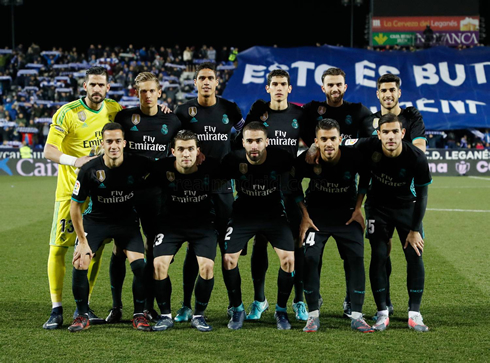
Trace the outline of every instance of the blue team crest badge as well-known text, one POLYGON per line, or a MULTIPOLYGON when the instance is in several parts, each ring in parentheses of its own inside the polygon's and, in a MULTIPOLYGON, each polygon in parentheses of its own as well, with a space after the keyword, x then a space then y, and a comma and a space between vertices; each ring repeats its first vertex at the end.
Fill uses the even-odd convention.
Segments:
POLYGON ((192 117, 196 116, 197 114, 197 107, 193 106, 188 108, 188 114, 192 117))
POLYGON ((313 171, 316 175, 320 175, 322 172, 322 166, 320 165, 316 165, 313 167, 313 171))
POLYGON ((163 135, 167 135, 168 133, 168 127, 165 123, 164 126, 163 124, 161 128, 161 132, 163 135))
POLYGON ((318 114, 322 116, 323 115, 326 113, 326 106, 321 105, 321 106, 318 107, 317 112, 318 114))
POLYGON ((276 171, 271 171, 270 175, 271 179, 271 180, 275 180, 277 179, 277 175, 276 171))
POLYGON ((260 119, 263 123, 264 122, 268 119, 268 113, 267 111, 262 115, 261 114, 260 119))
POLYGON ((345 122, 347 125, 351 125, 353 121, 352 118, 352 116, 351 115, 347 115, 345 119, 345 122))
POLYGON ((299 125, 298 126, 298 122, 297 119, 293 119, 292 122, 292 124, 291 124, 294 129, 297 129, 299 125))
POLYGON ((137 125, 141 122, 141 118, 139 114, 133 114, 131 118, 131 122, 136 126, 137 125))
POLYGON ((406 171, 407 173, 406 169, 402 168, 401 170, 400 168, 399 175, 399 176, 403 178, 404 177, 406 176, 406 171))
POLYGON ((131 175, 129 175, 127 179, 127 184, 129 185, 133 185, 134 183, 134 177, 131 175))
POLYGON ((86 121, 87 117, 84 111, 82 110, 83 111, 79 111, 77 115, 79 120, 82 122, 86 121))
POLYGON ((379 118, 374 118, 372 125, 375 130, 377 130, 379 126, 379 118))
POLYGON ((103 182, 106 178, 105 170, 97 170, 96 173, 96 177, 99 182, 103 182))
POLYGON ((344 174, 344 179, 346 180, 350 180, 352 176, 350 172, 348 171, 347 170, 344 174))
POLYGON ((248 164, 246 163, 240 163, 239 166, 239 170, 242 174, 246 174, 248 171, 248 164))
POLYGON ((174 180, 175 182, 175 174, 173 172, 169 171, 167 171, 166 174, 167 179, 171 184, 174 180))
POLYGON ((225 125, 229 123, 229 118, 225 113, 222 118, 223 125, 224 123, 225 125))
POLYGON ((203 180, 204 187, 205 186, 209 186, 209 177, 207 176, 205 176, 203 180))

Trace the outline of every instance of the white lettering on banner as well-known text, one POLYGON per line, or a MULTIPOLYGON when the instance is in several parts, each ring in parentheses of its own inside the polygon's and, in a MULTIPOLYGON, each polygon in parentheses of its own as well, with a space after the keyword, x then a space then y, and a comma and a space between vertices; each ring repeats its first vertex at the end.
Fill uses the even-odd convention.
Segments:
POLYGON ((420 66, 413 65, 413 69, 416 82, 416 86, 418 87, 423 84, 427 84, 432 85, 439 83, 439 78, 436 72, 436 67, 431 63, 420 66))
POLYGON ((314 78, 316 83, 321 86, 323 85, 322 80, 322 76, 323 74, 327 69, 335 67, 327 64, 321 64, 321 65, 317 67, 314 74, 314 78))
MULTIPOLYGON (((477 106, 486 106, 486 103, 472 100, 430 100, 423 98, 415 101, 415 105, 418 110, 428 112, 437 113, 441 112, 447 114, 451 113, 451 106, 459 114, 478 114, 478 110, 477 106), (434 107, 430 107, 426 105, 437 103, 436 102, 440 103, 441 109, 434 107)), ((400 102, 401 107, 413 107, 413 102, 407 101, 405 102, 400 102)), ((378 111, 380 107, 374 106, 369 106, 369 109, 374 113, 378 111)))
POLYGON ((490 171, 490 162, 482 161, 481 161, 477 163, 476 167, 478 172, 482 173, 486 173, 486 172, 490 171))
POLYGON ((428 165, 431 173, 447 173, 448 171, 448 167, 447 163, 429 163, 428 165))
POLYGON ((396 75, 400 75, 400 71, 396 68, 392 66, 383 65, 379 67, 379 74, 380 76, 388 73, 396 75))
POLYGON ((475 67, 475 72, 478 85, 479 84, 487 83, 485 72, 485 68, 483 68, 487 65, 490 65, 490 62, 481 62, 483 63, 478 63, 470 64, 475 67))
POLYGON ((456 79, 454 80, 451 79, 449 74, 448 63, 446 62, 441 62, 440 64, 439 62, 439 67, 441 75, 441 79, 446 83, 450 85, 455 87, 459 86, 465 81, 466 77, 464 66, 465 65, 459 64, 455 64, 456 72, 456 79))
POLYGON ((445 159, 448 160, 490 160, 490 152, 489 150, 467 151, 459 151, 455 150, 457 151, 446 151, 445 154, 445 159))
POLYGON ((267 69, 266 67, 262 65, 258 65, 246 64, 244 74, 243 80, 243 84, 255 83, 260 84, 264 83, 266 75, 265 70, 267 69))
POLYGON ((47 163, 40 162, 36 162, 32 159, 22 159, 17 162, 16 169, 20 176, 57 176, 58 172, 58 164, 49 162, 47 163), (23 164, 26 162, 34 165, 34 172, 27 172, 23 170, 23 164))
POLYGON ((368 69, 367 67, 371 68, 375 68, 377 64, 364 60, 366 61, 359 62, 355 64, 356 80, 356 84, 359 84, 367 87, 376 88, 376 81, 367 79, 363 76, 371 77, 374 78, 376 75, 374 70, 372 69, 368 69))
POLYGON ((311 62, 301 61, 297 61, 299 62, 294 62, 291 66, 292 68, 296 68, 298 69, 297 82, 297 86, 302 86, 302 87, 306 86, 307 82, 307 73, 308 69, 315 69, 315 63, 311 62))

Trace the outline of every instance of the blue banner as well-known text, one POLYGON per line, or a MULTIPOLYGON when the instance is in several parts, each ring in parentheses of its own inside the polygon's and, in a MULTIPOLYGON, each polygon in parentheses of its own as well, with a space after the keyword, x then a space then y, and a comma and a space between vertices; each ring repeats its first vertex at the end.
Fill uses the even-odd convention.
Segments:
POLYGON ((460 50, 454 48, 438 47, 412 52, 395 51, 391 52, 380 52, 360 49, 329 46, 315 47, 285 48, 265 47, 252 47, 238 54, 238 65, 228 83, 222 96, 237 103, 245 117, 254 101, 258 99, 271 100, 265 89, 267 76, 272 69, 281 68, 287 70, 291 77, 292 92, 289 96, 289 102, 304 104, 313 100, 322 101, 326 98, 321 89, 321 77, 323 72, 330 67, 338 67, 345 71, 348 88, 343 99, 352 102, 360 102, 375 112, 379 109, 379 101, 376 96, 376 80, 381 74, 389 73, 398 74, 402 81, 400 103, 402 107, 415 106, 423 115, 427 130, 441 130, 479 128, 490 128, 490 47, 482 47, 460 50))

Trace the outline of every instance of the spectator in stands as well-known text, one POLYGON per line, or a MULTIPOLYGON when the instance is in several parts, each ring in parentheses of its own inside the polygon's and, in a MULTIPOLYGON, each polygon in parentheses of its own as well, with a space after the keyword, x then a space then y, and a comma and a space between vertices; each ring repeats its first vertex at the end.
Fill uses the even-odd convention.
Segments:
POLYGON ((15 121, 18 126, 26 126, 28 122, 27 121, 26 117, 25 117, 24 113, 21 112, 20 111, 15 120, 15 121))
POLYGON ((207 51, 207 59, 208 59, 213 62, 216 62, 216 57, 217 55, 216 50, 213 46, 209 46, 208 50, 207 51))
POLYGON ((460 148, 468 148, 469 142, 468 144, 468 139, 466 134, 465 134, 461 137, 459 145, 460 148))
POLYGON ((186 66, 188 67, 192 65, 193 57, 194 53, 190 46, 186 46, 185 50, 183 52, 183 60, 186 66))

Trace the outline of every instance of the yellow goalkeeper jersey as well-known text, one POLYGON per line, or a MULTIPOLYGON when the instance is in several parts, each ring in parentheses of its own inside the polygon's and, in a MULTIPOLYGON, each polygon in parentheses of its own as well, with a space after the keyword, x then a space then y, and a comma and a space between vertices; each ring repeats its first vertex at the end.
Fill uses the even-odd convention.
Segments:
MULTIPOLYGON (((71 156, 78 157, 89 155, 91 150, 99 145, 102 140, 101 130, 106 123, 114 121, 116 115, 122 108, 116 101, 109 99, 105 99, 100 110, 96 111, 89 108, 82 99, 80 99, 64 105, 55 113, 46 142, 57 147, 63 153, 71 156)), ((70 199, 72 194, 77 175, 77 168, 71 166, 59 164, 56 194, 56 201, 70 199)))

